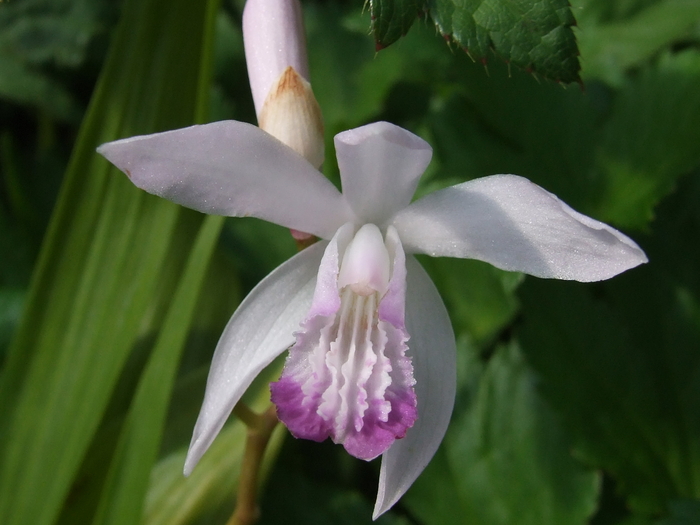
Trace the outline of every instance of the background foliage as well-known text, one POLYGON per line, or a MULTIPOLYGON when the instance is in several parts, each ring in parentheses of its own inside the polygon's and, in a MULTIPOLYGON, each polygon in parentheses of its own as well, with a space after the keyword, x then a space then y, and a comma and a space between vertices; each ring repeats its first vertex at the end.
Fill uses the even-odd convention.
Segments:
MULTIPOLYGON (((652 262, 605 283, 586 284, 546 281, 501 271, 475 261, 421 258, 447 303, 458 340, 459 393, 452 423, 439 453, 401 502, 378 522, 387 524, 680 525, 700 522, 700 44, 700 4, 694 0, 573 0, 570 12, 562 1, 375 1, 364 12, 360 1, 305 1, 312 84, 326 118, 326 174, 338 181, 331 136, 343 130, 382 118, 415 131, 431 143, 436 153, 418 193, 492 173, 518 173, 554 192, 577 209, 620 228, 638 241, 652 262), (583 87, 553 82, 576 80, 580 72, 583 87)), ((14 0, 0 4, 0 502, 0 524, 224 523, 232 509, 244 429, 234 418, 190 478, 181 477, 184 454, 201 399, 211 352, 226 320, 244 294, 269 271, 296 251, 287 231, 252 219, 211 219, 140 193, 93 152, 106 140, 228 118, 254 122, 240 31, 242 1, 130 0, 14 0)), ((269 451, 261 523, 370 523, 378 468, 346 456, 340 447, 293 440, 280 429, 269 451)), ((250 389, 250 402, 261 408, 268 404, 267 381, 276 374, 278 363, 250 389)))

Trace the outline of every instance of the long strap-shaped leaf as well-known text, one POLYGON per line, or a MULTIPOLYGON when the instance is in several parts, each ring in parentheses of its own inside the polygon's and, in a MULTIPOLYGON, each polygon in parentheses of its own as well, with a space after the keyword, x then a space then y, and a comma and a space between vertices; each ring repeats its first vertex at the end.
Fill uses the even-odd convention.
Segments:
POLYGON ((156 459, 174 380, 203 279, 223 224, 223 217, 211 216, 204 221, 192 250, 154 350, 143 373, 123 429, 102 496, 94 525, 116 525, 139 522, 152 467, 156 459))
POLYGON ((127 356, 140 336, 153 330, 162 314, 155 294, 164 284, 172 287, 172 276, 162 270, 165 264, 179 264, 165 258, 178 231, 179 207, 141 193, 93 152, 96 145, 108 140, 192 124, 205 106, 208 69, 205 65, 206 42, 211 33, 213 0, 198 2, 187 0, 127 0, 106 64, 79 135, 35 273, 23 319, 12 344, 0 386, 0 523, 36 525, 54 523, 74 480, 76 472, 99 423, 127 356))

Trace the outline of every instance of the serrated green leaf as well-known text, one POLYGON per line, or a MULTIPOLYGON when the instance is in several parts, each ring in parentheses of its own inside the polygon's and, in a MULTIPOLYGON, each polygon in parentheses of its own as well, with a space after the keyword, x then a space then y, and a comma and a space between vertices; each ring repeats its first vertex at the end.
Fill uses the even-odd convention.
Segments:
POLYGON ((427 0, 370 0, 371 28, 375 41, 376 50, 380 50, 388 46, 406 34, 418 16, 425 10, 427 0))
POLYGON ((517 346, 500 347, 483 368, 475 357, 467 359, 462 355, 459 370, 471 376, 460 390, 454 415, 437 461, 432 462, 404 498, 404 503, 427 525, 437 525, 470 523, 494 525, 539 525, 584 524, 595 510, 599 487, 599 475, 581 465, 571 457, 569 437, 562 430, 552 410, 540 398, 535 387, 535 376, 524 362, 517 346))
POLYGON ((459 45, 475 60, 486 61, 490 50, 508 62, 549 79, 566 83, 578 81, 580 68, 576 40, 571 26, 576 23, 567 0, 498 0, 430 0, 428 4, 430 14, 441 33, 459 45))

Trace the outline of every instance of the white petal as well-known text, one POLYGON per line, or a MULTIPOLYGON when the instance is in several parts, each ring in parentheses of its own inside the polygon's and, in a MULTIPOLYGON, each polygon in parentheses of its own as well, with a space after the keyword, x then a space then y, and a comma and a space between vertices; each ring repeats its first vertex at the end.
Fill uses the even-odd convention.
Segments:
POLYGON ((453 330, 445 307, 437 290, 427 274, 413 256, 406 259, 408 275, 406 314, 406 324, 410 339, 408 344, 414 367, 416 396, 418 401, 418 419, 403 439, 397 440, 383 456, 380 474, 378 494, 373 516, 374 520, 392 507, 408 489, 432 458, 443 438, 449 423, 454 403, 456 388, 456 348, 453 330))
POLYGON ((235 121, 222 121, 152 135, 135 137, 104 144, 96 150, 129 176, 135 185, 151 193, 205 213, 233 216, 253 216, 291 228, 329 239, 341 225, 352 219, 352 215, 337 189, 302 157, 273 137, 252 125, 235 121))
POLYGON ((380 227, 410 203, 420 177, 429 163, 432 156, 432 149, 429 144, 419 137, 395 125, 385 122, 378 122, 335 135, 335 146, 342 182, 343 194, 358 217, 364 222, 374 223, 380 227))
POLYGON ((285 70, 290 66, 305 79, 309 81, 307 54, 301 7, 299 0, 247 0, 243 14, 243 30, 245 51, 249 80, 257 114, 260 115, 265 100, 271 87, 285 70))
POLYGON ((627 236, 605 224, 575 211, 555 196, 524 178, 513 175, 495 175, 474 180, 435 192, 415 202, 397 215, 394 222, 407 252, 478 259, 505 270, 519 271, 540 277, 573 280, 586 282, 606 279, 647 261, 644 252, 627 236))
POLYGON ((327 243, 320 241, 282 264, 253 289, 235 312, 224 331, 214 353, 207 383, 204 401, 194 431, 184 468, 185 476, 190 473, 223 426, 235 405, 260 371, 295 342, 294 335, 311 304, 319 263, 327 243))

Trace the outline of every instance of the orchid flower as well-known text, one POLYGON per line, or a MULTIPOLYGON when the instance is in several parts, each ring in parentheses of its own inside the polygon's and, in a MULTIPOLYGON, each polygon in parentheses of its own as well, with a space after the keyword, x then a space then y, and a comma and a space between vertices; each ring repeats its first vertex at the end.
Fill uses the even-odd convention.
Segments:
POLYGON ((303 157, 258 127, 232 120, 107 143, 98 150, 144 190, 205 213, 260 218, 325 239, 294 256, 271 273, 248 295, 230 320, 215 350, 203 403, 184 470, 190 472, 224 424, 234 406, 260 371, 291 346, 281 379, 271 387, 280 418, 295 436, 319 440, 329 437, 363 460, 383 454, 375 518, 398 500, 431 459, 447 429, 455 397, 455 341, 446 309, 433 283, 412 254, 469 258, 485 261, 501 269, 543 277, 587 282, 606 279, 648 260, 634 241, 607 225, 576 212, 551 193, 516 175, 493 175, 439 190, 411 203, 419 178, 432 158, 431 146, 414 134, 384 121, 337 134, 335 140, 343 194, 303 157))
POLYGON ((382 455, 375 519, 403 495, 434 455, 447 429, 454 402, 456 386, 456 347, 448 314, 436 288, 413 254, 479 259, 507 271, 521 271, 538 277, 590 281, 604 280, 647 261, 642 249, 619 231, 577 212, 549 192, 516 175, 494 175, 452 186, 411 202, 420 177, 431 160, 432 149, 422 138, 387 122, 378 122, 337 134, 335 146, 343 190, 342 194, 317 170, 324 158, 319 109, 310 90, 298 4, 285 0, 249 0, 243 17, 250 80, 261 128, 237 121, 227 121, 105 143, 97 150, 126 174, 138 188, 205 213, 239 217, 256 217, 323 239, 282 264, 255 287, 234 313, 216 346, 202 406, 185 463, 185 474, 189 474, 222 428, 232 410, 257 375, 285 350, 290 349, 281 378, 270 387, 279 418, 296 437, 320 441, 330 438, 354 456, 367 460, 382 455), (275 45, 276 39, 291 40, 291 46, 275 45))

